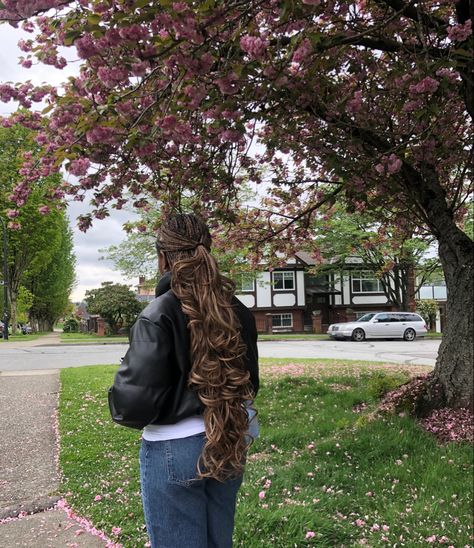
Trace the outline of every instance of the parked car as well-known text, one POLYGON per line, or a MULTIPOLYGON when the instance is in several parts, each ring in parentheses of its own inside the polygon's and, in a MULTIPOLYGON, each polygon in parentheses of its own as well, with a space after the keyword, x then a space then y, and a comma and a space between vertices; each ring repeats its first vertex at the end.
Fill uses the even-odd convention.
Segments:
POLYGON ((355 341, 359 342, 363 341, 367 338, 399 338, 408 341, 413 341, 417 337, 422 337, 428 332, 427 327, 425 322, 422 317, 415 313, 409 312, 382 312, 378 313, 369 313, 354 321, 345 323, 330 324, 327 332, 330 337, 334 339, 344 339, 349 338, 355 341))
POLYGON ((32 333, 32 329, 30 325, 28 324, 18 324, 18 330, 20 330, 22 334, 26 335, 32 333))

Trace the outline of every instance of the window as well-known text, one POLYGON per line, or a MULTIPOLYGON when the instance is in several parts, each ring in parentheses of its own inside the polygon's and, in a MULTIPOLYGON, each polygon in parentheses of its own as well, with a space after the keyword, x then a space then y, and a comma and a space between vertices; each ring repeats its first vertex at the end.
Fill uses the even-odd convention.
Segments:
POLYGON ((251 275, 242 275, 240 281, 240 291, 243 292, 253 292, 255 289, 255 278, 251 275))
POLYGON ((352 293, 383 293, 383 288, 380 280, 376 278, 374 274, 370 272, 355 272, 352 276, 352 293))
POLYGON ((371 320, 369 319, 372 319, 375 314, 376 313, 357 312, 356 313, 356 320, 362 322, 367 322, 371 320))
POLYGON ((295 287, 295 272, 282 271, 284 272, 278 271, 280 272, 273 272, 273 286, 274 290, 293 290, 295 287))
POLYGON ((276 328, 279 327, 292 327, 293 325, 293 316, 290 312, 285 314, 276 314, 272 315, 272 327, 276 328))

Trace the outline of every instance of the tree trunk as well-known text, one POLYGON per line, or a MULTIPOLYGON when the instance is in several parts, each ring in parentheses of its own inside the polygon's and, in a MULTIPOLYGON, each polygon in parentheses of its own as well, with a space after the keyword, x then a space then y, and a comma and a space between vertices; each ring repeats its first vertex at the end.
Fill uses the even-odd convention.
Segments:
POLYGON ((474 341, 474 242, 455 226, 439 237, 439 254, 443 267, 447 288, 447 294, 446 325, 433 376, 433 384, 439 386, 441 390, 436 398, 442 400, 438 403, 451 407, 472 407, 474 403, 473 355, 474 341))
POLYGON ((10 322, 13 336, 17 334, 17 294, 15 291, 11 291, 10 294, 10 322))

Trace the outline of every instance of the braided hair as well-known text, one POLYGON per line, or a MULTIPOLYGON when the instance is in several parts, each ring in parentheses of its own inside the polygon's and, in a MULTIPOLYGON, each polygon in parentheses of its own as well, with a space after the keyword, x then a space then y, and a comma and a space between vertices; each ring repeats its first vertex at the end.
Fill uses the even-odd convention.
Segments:
POLYGON ((189 386, 196 391, 204 409, 203 413, 206 435, 206 441, 198 466, 199 478, 209 477, 222 481, 242 473, 245 456, 249 444, 248 429, 248 415, 246 403, 253 400, 254 394, 249 374, 244 365, 245 346, 241 339, 239 321, 232 307, 232 300, 235 290, 235 284, 220 273, 216 262, 211 253, 211 236, 205 223, 194 214, 179 214, 168 218, 160 228, 157 240, 157 249, 164 253, 171 271, 171 289, 181 303, 182 310, 187 317, 191 343, 191 369, 188 381, 189 386))

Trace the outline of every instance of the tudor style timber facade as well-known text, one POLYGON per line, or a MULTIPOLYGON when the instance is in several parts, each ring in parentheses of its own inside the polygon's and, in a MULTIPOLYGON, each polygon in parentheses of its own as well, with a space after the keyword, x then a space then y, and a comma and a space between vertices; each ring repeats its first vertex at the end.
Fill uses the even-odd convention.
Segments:
POLYGON ((326 332, 328 324, 353 320, 367 312, 374 311, 394 310, 395 308, 389 303, 376 277, 365 268, 361 260, 356 257, 350 259, 340 274, 325 274, 318 276, 310 275, 307 270, 316 264, 314 260, 308 253, 297 252, 294 259, 288 260, 284 267, 259 272, 255 277, 243 276, 236 295, 254 314, 259 332, 270 331, 270 325, 273 332, 300 332, 307 331, 326 332))
POLYGON ((306 306, 305 297, 305 279, 304 265, 298 263, 296 259, 292 259, 283 267, 259 272, 255 277, 244 275, 241 279, 241 284, 237 288, 237 296, 254 314, 258 332, 268 331, 270 323, 273 331, 291 331, 302 332, 304 328, 304 315, 306 306))

